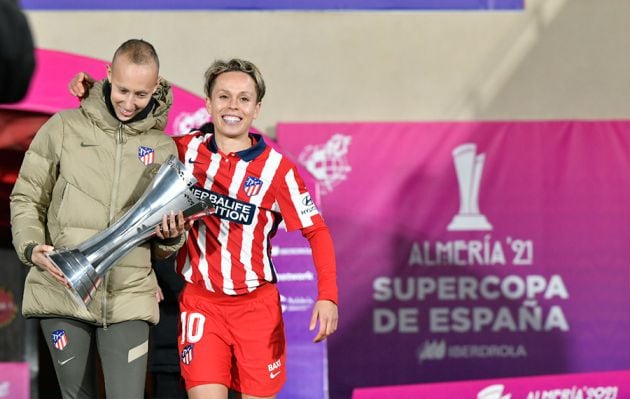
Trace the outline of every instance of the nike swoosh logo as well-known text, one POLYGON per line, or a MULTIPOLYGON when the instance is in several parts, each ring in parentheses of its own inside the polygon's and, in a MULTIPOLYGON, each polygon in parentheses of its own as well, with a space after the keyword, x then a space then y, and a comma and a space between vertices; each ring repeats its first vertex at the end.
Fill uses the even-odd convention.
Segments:
POLYGON ((63 361, 58 360, 58 364, 62 366, 64 365, 75 358, 75 356, 73 356, 63 361))
POLYGON ((191 158, 189 158, 188 161, 188 163, 194 164, 198 164, 202 162, 198 161, 196 161, 191 158))
POLYGON ((282 371, 278 371, 274 373, 272 372, 270 372, 269 376, 271 379, 275 379, 281 372, 282 371))
POLYGON ((81 147, 89 147, 98 146, 98 144, 87 143, 85 142, 81 142, 81 147))

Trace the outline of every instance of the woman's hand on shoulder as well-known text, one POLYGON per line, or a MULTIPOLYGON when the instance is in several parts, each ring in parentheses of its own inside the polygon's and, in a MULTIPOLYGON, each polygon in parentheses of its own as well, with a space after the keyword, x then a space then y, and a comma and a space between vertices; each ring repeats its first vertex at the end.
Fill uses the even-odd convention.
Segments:
POLYGON ((84 72, 80 72, 75 75, 68 85, 68 89, 70 93, 80 99, 87 98, 89 94, 89 90, 94 86, 95 80, 91 76, 84 72))

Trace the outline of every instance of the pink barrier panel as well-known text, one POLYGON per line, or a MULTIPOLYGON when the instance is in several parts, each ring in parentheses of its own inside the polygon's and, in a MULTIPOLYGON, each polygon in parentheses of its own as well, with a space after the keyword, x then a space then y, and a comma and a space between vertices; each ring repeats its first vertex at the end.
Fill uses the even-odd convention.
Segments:
POLYGON ((0 362, 0 398, 15 399, 28 399, 30 396, 29 381, 29 372, 28 363, 6 363, 0 362))
POLYGON ((470 381, 451 383, 442 383, 355 389, 351 399, 417 399, 421 398, 442 399, 570 399, 621 399, 630 397, 630 371, 609 372, 559 375, 470 381))

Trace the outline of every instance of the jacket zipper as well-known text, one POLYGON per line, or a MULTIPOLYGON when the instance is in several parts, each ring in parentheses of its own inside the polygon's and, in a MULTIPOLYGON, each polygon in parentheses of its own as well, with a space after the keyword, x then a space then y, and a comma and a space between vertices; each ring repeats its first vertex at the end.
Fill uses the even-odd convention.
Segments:
MULTIPOLYGON (((114 211, 118 194, 118 187, 120 179, 122 162, 122 152, 124 141, 124 125, 120 122, 116 134, 116 148, 114 164, 114 177, 112 183, 112 190, 111 194, 108 225, 110 225, 115 216, 115 212, 114 211)), ((107 273, 105 277, 105 286, 103 292, 102 310, 103 328, 107 330, 107 287, 109 283, 109 273, 107 273)))

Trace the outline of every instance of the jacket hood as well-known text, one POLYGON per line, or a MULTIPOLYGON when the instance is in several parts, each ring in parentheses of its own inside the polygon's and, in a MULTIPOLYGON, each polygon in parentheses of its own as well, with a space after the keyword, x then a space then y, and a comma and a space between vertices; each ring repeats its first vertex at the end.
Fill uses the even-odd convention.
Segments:
MULTIPOLYGON (((172 105, 173 97, 170 83, 164 79, 160 78, 157 90, 153 95, 154 103, 153 108, 145 118, 133 122, 125 123, 126 131, 131 134, 139 134, 151 129, 165 130, 168 118, 168 113, 172 105)), ((105 131, 113 131, 122 123, 110 113, 105 102, 110 100, 106 99, 103 93, 103 89, 106 79, 94 83, 96 84, 89 90, 89 95, 81 100, 81 108, 94 123, 101 129, 105 131)))

